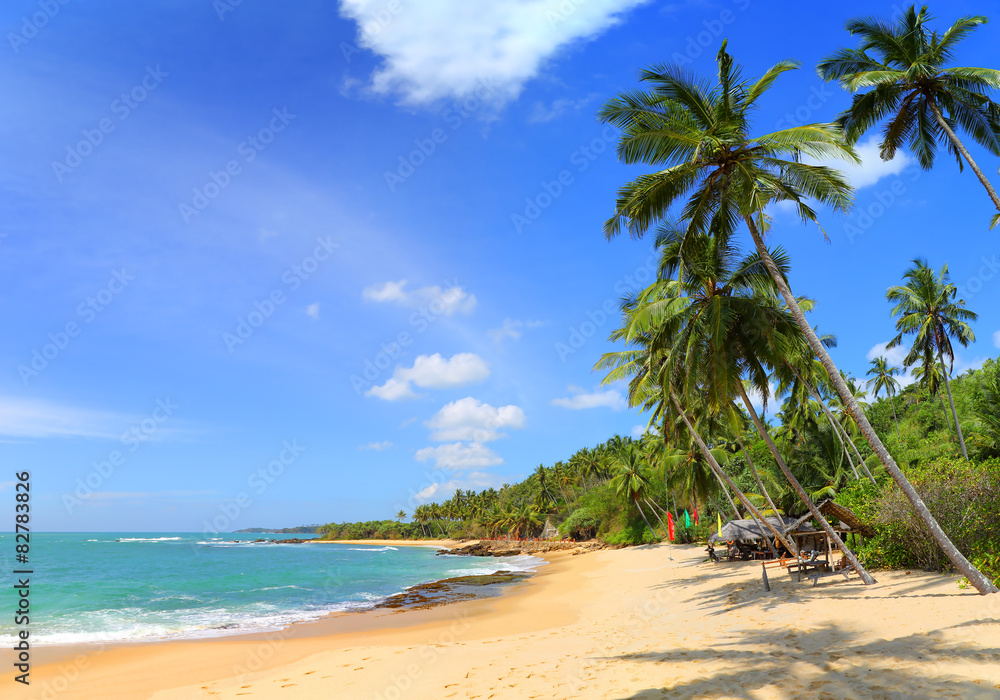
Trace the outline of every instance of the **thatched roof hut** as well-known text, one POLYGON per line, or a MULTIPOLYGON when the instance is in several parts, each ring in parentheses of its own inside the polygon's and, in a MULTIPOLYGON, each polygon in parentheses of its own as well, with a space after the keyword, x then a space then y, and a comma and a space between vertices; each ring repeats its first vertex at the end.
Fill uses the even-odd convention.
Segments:
MULTIPOLYGON (((713 543, 723 541, 753 542, 773 537, 771 530, 752 519, 731 520, 724 524, 720 535, 718 530, 709 537, 709 541, 713 543)), ((797 524, 799 531, 815 531, 813 527, 806 523, 800 523, 793 518, 777 517, 772 516, 764 519, 779 532, 788 532, 794 530, 797 524)))

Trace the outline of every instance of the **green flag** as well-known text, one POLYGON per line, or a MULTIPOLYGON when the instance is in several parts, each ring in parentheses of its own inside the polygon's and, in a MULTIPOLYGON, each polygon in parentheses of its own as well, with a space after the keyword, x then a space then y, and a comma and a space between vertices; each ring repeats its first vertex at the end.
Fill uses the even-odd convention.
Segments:
POLYGON ((691 527, 691 522, 689 514, 687 510, 685 510, 685 525, 686 529, 691 527))

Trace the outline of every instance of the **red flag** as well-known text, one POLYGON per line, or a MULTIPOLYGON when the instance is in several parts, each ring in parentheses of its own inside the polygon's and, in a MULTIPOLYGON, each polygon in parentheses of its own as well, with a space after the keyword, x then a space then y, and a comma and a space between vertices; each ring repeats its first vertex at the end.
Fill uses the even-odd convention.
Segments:
POLYGON ((670 541, 674 541, 674 524, 672 514, 668 512, 667 515, 668 532, 668 536, 670 541))
POLYGON ((693 516, 694 514, 694 522, 696 526, 698 523, 698 512, 696 507, 694 510, 693 516))

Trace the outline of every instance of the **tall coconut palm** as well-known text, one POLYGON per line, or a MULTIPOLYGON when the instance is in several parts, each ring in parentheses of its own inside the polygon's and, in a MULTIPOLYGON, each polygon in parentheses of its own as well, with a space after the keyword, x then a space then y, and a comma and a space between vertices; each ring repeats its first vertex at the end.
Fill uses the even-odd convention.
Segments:
POLYGON ((894 378, 902 372, 900 368, 889 365, 885 357, 879 356, 871 360, 871 367, 865 375, 873 378, 868 383, 873 392, 873 396, 877 399, 880 392, 884 390, 888 396, 893 415, 898 437, 900 436, 897 416, 894 405, 894 397, 900 386, 900 382, 894 378))
POLYGON ((923 259, 915 259, 912 266, 903 274, 907 284, 890 287, 886 298, 897 305, 892 310, 898 333, 886 347, 893 347, 901 344, 904 335, 914 335, 913 346, 904 361, 904 366, 912 366, 922 357, 933 356, 941 365, 943 378, 963 457, 969 459, 950 387, 949 375, 954 366, 953 338, 965 347, 976 338, 968 322, 977 319, 977 314, 965 308, 963 300, 956 300, 957 288, 950 281, 947 263, 936 275, 923 259))
POLYGON ((974 567, 945 534, 874 431, 810 324, 780 271, 768 253, 763 238, 768 226, 767 206, 780 201, 790 202, 803 221, 817 222, 817 215, 808 202, 813 201, 846 211, 852 203, 852 190, 839 170, 801 162, 802 154, 818 158, 840 157, 858 162, 856 154, 843 140, 843 131, 834 124, 812 124, 757 136, 749 134, 751 112, 780 75, 798 66, 788 61, 777 64, 756 81, 743 80, 724 43, 718 55, 719 75, 714 87, 689 77, 681 66, 655 66, 640 75, 653 89, 622 93, 605 104, 599 114, 602 121, 618 126, 623 133, 617 148, 619 159, 629 164, 648 163, 661 168, 654 173, 643 175, 619 189, 614 216, 605 223, 605 235, 611 239, 626 230, 634 237, 641 237, 654 222, 665 220, 671 205, 683 201, 682 216, 697 230, 708 230, 707 222, 714 221, 712 235, 730 236, 741 221, 745 224, 760 256, 796 321, 870 445, 952 563, 982 593, 998 592, 997 587, 974 567))
POLYGON ((827 81, 838 81, 843 88, 854 93, 852 106, 839 117, 848 139, 853 143, 883 120, 887 120, 882 130, 881 157, 889 161, 906 141, 924 169, 932 168, 939 141, 944 140, 947 148, 955 157, 961 170, 964 157, 986 190, 996 208, 1000 211, 1000 198, 955 132, 959 126, 993 156, 1000 155, 1000 106, 989 98, 990 92, 1000 86, 1000 71, 986 68, 948 67, 958 43, 987 21, 985 16, 968 16, 959 19, 941 35, 926 26, 932 18, 924 5, 918 12, 912 4, 894 23, 871 17, 852 19, 846 25, 847 30, 862 39, 857 49, 841 49, 819 63, 818 72, 827 81))

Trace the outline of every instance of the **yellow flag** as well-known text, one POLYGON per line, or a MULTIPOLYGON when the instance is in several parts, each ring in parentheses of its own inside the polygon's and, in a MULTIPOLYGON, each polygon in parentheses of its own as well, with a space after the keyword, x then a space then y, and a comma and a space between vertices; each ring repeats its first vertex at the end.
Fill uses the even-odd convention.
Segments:
POLYGON ((721 539, 722 533, 722 529, 721 516, 722 515, 717 513, 718 530, 718 534, 721 539))

